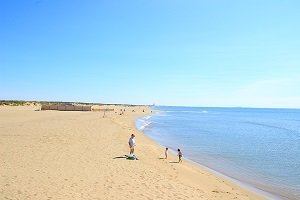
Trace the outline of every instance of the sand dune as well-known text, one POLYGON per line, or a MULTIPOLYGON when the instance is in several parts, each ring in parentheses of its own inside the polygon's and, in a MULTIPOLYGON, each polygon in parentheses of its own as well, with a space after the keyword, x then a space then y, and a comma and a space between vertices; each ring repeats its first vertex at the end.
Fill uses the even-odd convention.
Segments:
POLYGON ((108 108, 114 108, 116 112, 107 112, 103 118, 103 112, 35 111, 36 107, 9 108, 5 107, 0 108, 0 199, 54 199, 99 199, 103 200, 120 199, 205 199, 263 199, 263 198, 232 183, 184 160, 181 164, 171 162, 178 160, 173 154, 167 160, 158 158, 163 157, 164 149, 145 136, 134 128, 134 118, 150 112, 146 107, 125 107, 125 115, 118 115, 123 107, 111 106, 108 108), (136 154, 140 157, 138 161, 126 160, 123 156, 129 152, 127 140, 132 132, 136 134, 136 154))

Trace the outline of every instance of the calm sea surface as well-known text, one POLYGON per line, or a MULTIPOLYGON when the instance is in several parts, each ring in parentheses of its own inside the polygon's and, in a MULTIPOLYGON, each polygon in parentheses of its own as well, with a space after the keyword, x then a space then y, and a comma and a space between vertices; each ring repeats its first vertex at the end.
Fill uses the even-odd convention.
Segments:
POLYGON ((176 152, 177 147, 182 150, 184 157, 246 184, 273 194, 284 199, 300 199, 300 110, 296 109, 265 109, 243 108, 211 108, 189 107, 153 107, 152 109, 161 111, 159 113, 141 118, 136 121, 137 127, 150 137, 163 146, 168 147, 176 152))

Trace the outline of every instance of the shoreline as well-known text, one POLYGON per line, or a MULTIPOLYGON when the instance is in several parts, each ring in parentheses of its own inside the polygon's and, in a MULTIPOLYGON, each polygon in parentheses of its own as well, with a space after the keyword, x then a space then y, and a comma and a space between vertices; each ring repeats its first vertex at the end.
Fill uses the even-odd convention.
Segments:
MULTIPOLYGON (((254 184, 256 183, 249 183, 247 182, 223 173, 216 170, 205 165, 192 160, 192 158, 184 157, 187 161, 194 165, 199 166, 202 170, 203 168, 206 170, 216 175, 226 179, 242 187, 253 192, 266 198, 268 198, 276 200, 286 199, 295 198, 294 196, 289 196, 287 192, 280 194, 275 193, 274 190, 266 188, 258 188, 260 187, 254 184)), ((152 140, 156 143, 163 148, 164 146, 154 139, 153 139, 148 135, 144 132, 144 128, 140 129, 139 129, 136 124, 136 129, 143 132, 147 138, 148 137, 151 141, 152 140)), ((154 110, 152 111, 156 112, 148 116, 156 115, 154 114, 160 112, 160 110, 154 110)), ((176 151, 171 150, 170 152, 174 155, 176 155, 176 151)), ((138 119, 141 119, 146 116, 142 116, 138 119)))
POLYGON ((205 169, 213 173, 218 176, 222 177, 244 188, 253 192, 266 198, 270 198, 274 200, 280 200, 283 198, 276 196, 277 195, 271 193, 267 191, 265 191, 247 183, 229 176, 210 168, 206 166, 196 162, 188 158, 185 159, 187 160, 195 165, 199 165, 200 167, 205 169))
POLYGON ((0 181, 1 191, 0 198, 23 199, 122 199, 126 198, 135 199, 239 199, 265 199, 264 197, 191 163, 185 159, 180 164, 176 163, 177 157, 170 154, 167 160, 162 158, 164 150, 159 145, 135 127, 135 120, 140 117, 151 113, 148 107, 126 107, 106 106, 115 109, 115 112, 107 112, 104 118, 102 113, 96 112, 40 111, 34 111, 34 109, 16 108, 6 111, 0 110, 0 143, 2 147, 0 151, 2 158, 0 165, 1 176, 0 181), (139 158, 138 162, 124 159, 124 154, 128 154, 128 138, 132 132, 136 133, 136 154, 139 158), (126 108, 126 113, 121 115, 120 110, 126 108))
MULTIPOLYGON (((190 158, 184 157, 184 160, 188 162, 188 163, 197 167, 201 169, 199 170, 207 170, 207 171, 212 173, 216 176, 222 177, 223 178, 233 183, 234 184, 236 184, 241 187, 263 197, 264 198, 271 198, 275 200, 280 200, 281 198, 273 194, 258 188, 249 184, 236 179, 232 177, 228 176, 208 167, 208 166, 203 165, 192 160, 190 158)), ((134 119, 136 132, 137 131, 142 132, 146 138, 147 137, 150 140, 154 142, 158 146, 162 148, 166 148, 164 146, 160 144, 156 141, 148 136, 148 135, 144 133, 144 127, 143 129, 139 129, 136 124, 136 121, 143 118, 144 117, 155 115, 155 114, 160 112, 160 110, 153 110, 149 107, 147 108, 153 111, 153 113, 139 116, 134 119)), ((169 149, 169 154, 171 154, 175 157, 177 157, 175 150, 169 149)))
MULTIPOLYGON (((210 172, 217 176, 219 176, 228 180, 235 184, 236 184, 244 188, 253 192, 266 198, 270 198, 276 200, 281 200, 282 198, 283 197, 270 193, 272 192, 265 191, 252 185, 242 181, 234 178, 222 173, 215 170, 209 167, 197 162, 192 160, 192 159, 185 157, 183 158, 191 164, 197 166, 210 172)), ((140 130, 136 124, 136 129, 137 131, 141 131, 144 135, 154 142, 162 148, 166 148, 164 146, 160 144, 156 141, 143 132, 143 129, 140 130)), ((144 117, 148 116, 155 115, 155 113, 151 114, 138 117, 134 120, 136 121, 143 118, 144 117)), ((170 154, 173 154, 173 156, 176 156, 176 152, 174 150, 170 149, 169 150, 170 154)), ((153 111, 159 112, 161 112, 157 110, 155 110, 153 111)))

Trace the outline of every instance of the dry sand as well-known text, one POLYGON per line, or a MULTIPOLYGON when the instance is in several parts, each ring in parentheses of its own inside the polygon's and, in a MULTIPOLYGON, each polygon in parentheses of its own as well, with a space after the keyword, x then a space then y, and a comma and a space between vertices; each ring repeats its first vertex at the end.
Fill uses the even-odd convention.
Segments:
POLYGON ((147 200, 152 199, 168 199, 172 200, 187 199, 259 199, 263 198, 245 189, 184 160, 181 164, 171 162, 177 161, 177 156, 171 155, 167 160, 158 158, 164 157, 164 149, 145 136, 134 128, 134 118, 150 112, 146 107, 126 107, 125 115, 119 115, 121 107, 109 106, 118 112, 107 112, 103 119, 103 112, 41 111, 33 111, 38 107, 0 107, 0 199, 35 199, 39 200, 74 199, 98 199, 102 200, 129 199, 147 200), (136 133, 136 153, 140 160, 134 161, 117 157, 122 157, 129 152, 128 143, 129 135, 136 133), (141 111, 145 108, 145 113, 141 111))

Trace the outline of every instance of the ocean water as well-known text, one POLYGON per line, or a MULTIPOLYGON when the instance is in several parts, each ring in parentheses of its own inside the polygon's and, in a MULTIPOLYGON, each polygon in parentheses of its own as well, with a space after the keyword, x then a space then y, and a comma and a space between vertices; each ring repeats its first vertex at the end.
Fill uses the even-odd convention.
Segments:
POLYGON ((141 130, 148 136, 163 146, 168 147, 175 152, 179 148, 182 150, 184 157, 209 168, 244 184, 276 196, 279 199, 300 199, 300 109, 267 109, 245 108, 211 108, 189 107, 153 107, 154 110, 159 110, 158 113, 138 119, 136 123, 137 128, 141 130))

